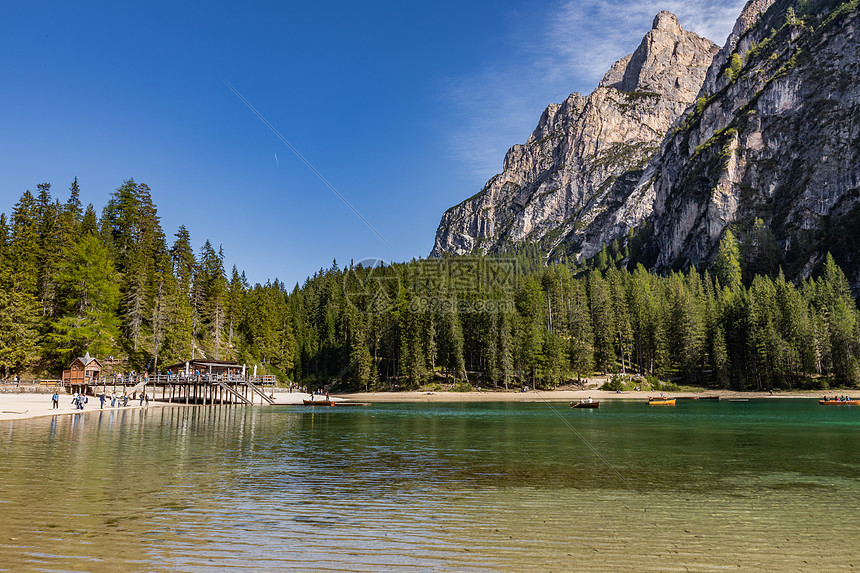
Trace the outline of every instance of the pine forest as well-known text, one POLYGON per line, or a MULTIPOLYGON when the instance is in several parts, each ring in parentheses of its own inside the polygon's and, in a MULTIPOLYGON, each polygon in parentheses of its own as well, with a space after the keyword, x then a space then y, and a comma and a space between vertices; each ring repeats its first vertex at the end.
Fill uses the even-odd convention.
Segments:
POLYGON ((679 384, 738 389, 855 387, 860 380, 860 316, 847 279, 831 255, 818 262, 814 276, 794 285, 778 268, 756 275, 748 250, 727 231, 711 268, 655 275, 616 248, 584 264, 546 264, 536 248, 522 247, 501 257, 448 257, 399 263, 351 262, 342 268, 335 262, 290 289, 277 279, 252 286, 235 266, 226 271, 223 250, 207 241, 196 251, 184 225, 170 237, 164 232, 148 186, 129 179, 112 194, 99 215, 93 206, 82 207, 77 179, 64 202, 53 197, 49 183, 23 193, 9 215, 0 215, 0 372, 54 378, 76 356, 116 357, 125 368, 153 372, 193 356, 258 364, 281 381, 334 391, 452 388, 551 388, 576 383, 593 374, 618 373, 609 384, 613 390, 638 385, 659 389, 679 384))

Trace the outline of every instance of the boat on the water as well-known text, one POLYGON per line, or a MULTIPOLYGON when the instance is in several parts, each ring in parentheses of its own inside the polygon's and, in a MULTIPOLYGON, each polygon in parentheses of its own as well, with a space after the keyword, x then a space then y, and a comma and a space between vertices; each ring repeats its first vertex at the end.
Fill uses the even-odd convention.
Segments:
POLYGON ((648 397, 648 405, 676 405, 676 398, 658 398, 648 397))
POLYGON ((571 402, 571 408, 599 408, 601 402, 597 401, 592 402, 571 402))
POLYGON ((819 400, 819 404, 824 405, 851 405, 860 406, 860 399, 850 399, 848 400, 819 400))
POLYGON ((701 400, 720 400, 720 396, 718 395, 714 395, 712 396, 699 396, 698 399, 701 400))
POLYGON ((749 399, 743 398, 729 398, 728 401, 731 402, 749 402, 749 399))
POLYGON ((336 402, 329 400, 324 399, 318 400, 308 400, 303 400, 304 405, 317 406, 334 406, 336 402))

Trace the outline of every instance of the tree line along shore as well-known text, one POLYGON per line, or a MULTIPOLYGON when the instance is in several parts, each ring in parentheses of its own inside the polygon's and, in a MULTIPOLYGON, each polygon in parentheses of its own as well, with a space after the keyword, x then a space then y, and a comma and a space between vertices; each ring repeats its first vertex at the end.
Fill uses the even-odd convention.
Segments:
POLYGON ((75 178, 64 202, 53 197, 49 183, 23 193, 8 215, 0 214, 0 367, 4 377, 55 378, 75 355, 117 356, 121 368, 149 372, 195 356, 257 364, 283 382, 339 392, 404 390, 556 388, 595 374, 615 373, 606 389, 673 389, 682 384, 737 390, 822 389, 856 385, 860 379, 860 324, 856 302, 844 274, 831 255, 817 263, 814 275, 794 285, 777 269, 762 274, 754 263, 763 251, 736 242, 728 231, 711 268, 655 275, 640 265, 627 269, 628 258, 616 245, 586 263, 563 261, 547 265, 536 247, 524 246, 498 256, 466 256, 393 263, 362 261, 341 267, 335 262, 290 289, 278 279, 252 285, 236 267, 225 271, 223 250, 206 241, 195 252, 189 232, 183 225, 169 238, 163 230, 149 186, 129 179, 112 193, 100 213, 79 201, 80 188, 75 178))

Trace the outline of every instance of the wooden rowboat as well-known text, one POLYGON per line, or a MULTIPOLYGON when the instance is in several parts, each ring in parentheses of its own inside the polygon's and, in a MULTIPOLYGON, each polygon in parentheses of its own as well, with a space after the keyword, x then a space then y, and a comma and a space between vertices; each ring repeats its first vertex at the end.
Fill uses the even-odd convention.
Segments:
POLYGON ((593 402, 571 402, 571 408, 599 408, 600 403, 598 400, 593 402))
POLYGON ((676 398, 650 398, 649 396, 648 403, 650 405, 676 405, 676 398))
POLYGON ((844 400, 840 401, 836 400, 819 400, 819 404, 824 405, 851 405, 860 406, 860 399, 852 399, 848 400, 844 400))
POLYGON ((323 400, 303 400, 304 405, 317 406, 334 406, 335 402, 330 400, 326 400, 322 399, 323 400))

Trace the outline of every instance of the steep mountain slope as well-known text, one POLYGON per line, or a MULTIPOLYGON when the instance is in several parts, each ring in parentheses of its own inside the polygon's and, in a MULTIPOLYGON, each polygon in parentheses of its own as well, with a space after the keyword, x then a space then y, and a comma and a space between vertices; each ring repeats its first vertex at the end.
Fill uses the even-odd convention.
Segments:
POLYGON ((644 260, 658 270, 706 264, 712 260, 725 229, 731 225, 737 235, 749 237, 749 250, 774 250, 759 270, 772 272, 781 263, 792 276, 807 276, 829 250, 849 273, 853 286, 860 285, 857 256, 860 251, 860 86, 860 30, 858 26, 858 2, 773 0, 751 2, 711 67, 696 106, 688 110, 679 127, 668 135, 659 158, 652 165, 653 176, 641 182, 635 194, 654 195, 654 214, 645 243, 644 260), (767 228, 764 238, 753 230, 767 228))
MULTIPOLYGON (((544 112, 534 132, 524 145, 515 145, 506 154, 503 172, 490 180, 481 192, 444 213, 431 256, 448 253, 496 252, 519 242, 539 242, 548 253, 560 245, 588 256, 600 249, 602 235, 587 230, 602 213, 617 211, 641 177, 643 168, 657 152, 667 130, 695 99, 718 47, 708 40, 683 30, 674 14, 661 11, 636 51, 615 63, 592 94, 586 97, 574 92, 563 104, 551 104, 544 112)), ((652 211, 647 200, 629 208, 620 234, 635 226, 652 211)))
POLYGON ((537 243, 550 259, 565 254, 582 259, 591 257, 611 241, 627 242, 631 255, 628 263, 642 262, 656 271, 710 264, 727 229, 740 238, 747 272, 775 273, 781 266, 791 278, 809 276, 829 251, 846 271, 855 290, 860 292, 860 36, 857 0, 749 0, 724 47, 713 57, 713 45, 682 30, 672 15, 662 12, 636 53, 617 62, 591 96, 572 95, 562 106, 549 106, 527 144, 513 147, 507 154, 504 173, 493 178, 479 194, 444 213, 432 254, 499 251, 514 243, 537 243))

